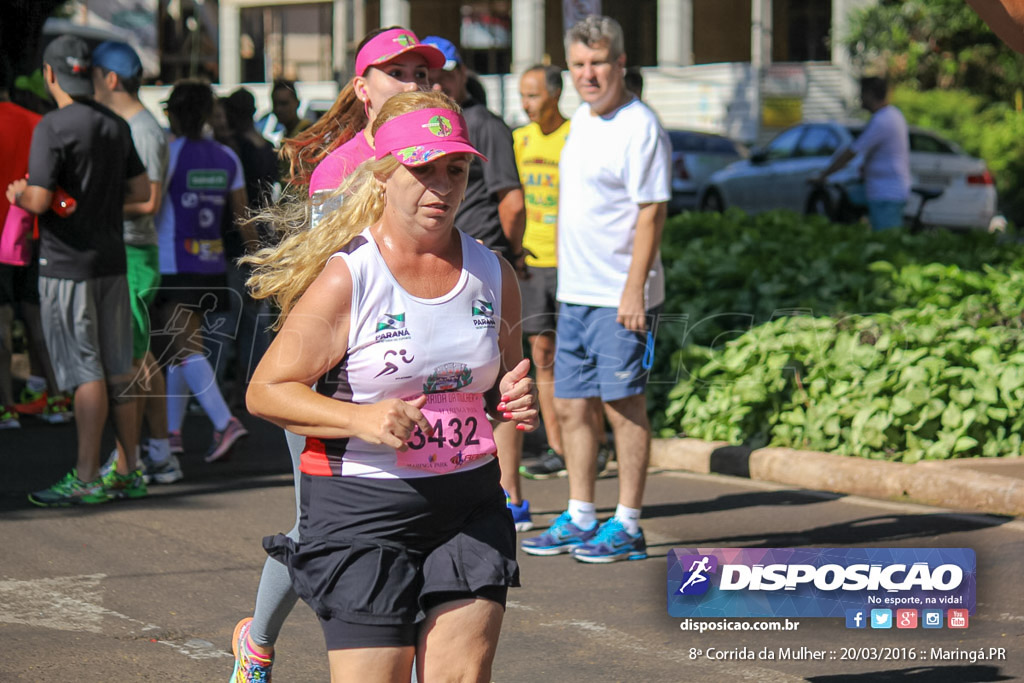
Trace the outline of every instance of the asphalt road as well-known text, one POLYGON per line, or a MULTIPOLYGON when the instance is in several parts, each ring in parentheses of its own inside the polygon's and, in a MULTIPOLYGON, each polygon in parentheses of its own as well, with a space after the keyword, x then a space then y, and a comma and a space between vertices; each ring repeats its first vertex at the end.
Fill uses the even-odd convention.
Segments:
MULTIPOLYGON (((1024 549, 1024 522, 992 517, 958 515, 934 509, 790 489, 720 476, 656 473, 650 479, 643 521, 651 553, 650 560, 602 566, 580 565, 566 556, 536 558, 521 554, 523 588, 512 591, 493 675, 493 681, 821 681, 980 682, 1024 679, 1024 594, 1019 590, 1024 549), (974 547, 978 558, 978 606, 967 630, 853 631, 838 619, 801 619, 797 631, 688 633, 666 612, 666 554, 671 548, 701 546, 974 547), (1005 659, 932 660, 932 648, 954 653, 1004 648, 1005 659), (915 659, 868 660, 873 648, 889 646, 924 653, 915 659), (837 653, 818 661, 778 659, 778 653, 806 648, 837 653), (708 659, 711 648, 720 655, 740 657, 752 652, 755 659, 708 659), (777 654, 775 660, 756 658, 763 650, 777 654), (856 659, 842 660, 844 649, 856 659)), ((226 463, 205 465, 199 457, 211 429, 203 418, 190 417, 186 425, 185 482, 154 488, 148 499, 81 509, 45 510, 28 505, 24 492, 50 484, 71 466, 74 428, 28 422, 22 430, 0 433, 0 681, 226 681, 231 670, 230 637, 235 622, 250 612, 263 560, 260 537, 292 526, 293 506, 290 472, 282 435, 270 426, 246 419, 253 432, 226 463)), ((300 603, 284 626, 273 676, 278 683, 329 681, 320 630, 310 610, 300 603)), ((542 526, 561 511, 567 491, 564 480, 525 483, 537 520, 542 526)), ((616 478, 599 481, 599 514, 608 515, 614 510, 616 478)))

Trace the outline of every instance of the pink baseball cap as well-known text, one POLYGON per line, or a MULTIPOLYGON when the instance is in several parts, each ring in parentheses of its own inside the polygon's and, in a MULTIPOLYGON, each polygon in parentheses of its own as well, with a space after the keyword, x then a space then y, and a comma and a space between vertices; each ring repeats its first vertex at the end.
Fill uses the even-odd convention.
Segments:
POLYGON ((465 120, 460 114, 445 108, 431 108, 413 111, 388 120, 379 128, 374 137, 376 159, 381 160, 390 153, 404 166, 420 166, 447 154, 458 153, 467 153, 475 155, 486 161, 486 157, 476 150, 469 141, 465 120))
POLYGON ((407 52, 414 52, 420 54, 426 59, 428 68, 439 68, 443 66, 446 60, 444 55, 437 47, 421 43, 413 32, 403 28, 394 28, 380 33, 368 41, 359 51, 356 58, 356 75, 365 76, 366 71, 372 66, 377 66, 388 62, 407 52))

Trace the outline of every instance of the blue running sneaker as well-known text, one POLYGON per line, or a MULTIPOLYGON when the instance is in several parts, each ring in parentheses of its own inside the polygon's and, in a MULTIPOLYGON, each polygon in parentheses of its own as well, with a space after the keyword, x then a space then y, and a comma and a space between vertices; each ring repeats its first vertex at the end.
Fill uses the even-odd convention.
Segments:
POLYGON ((646 544, 642 529, 635 536, 628 533, 619 520, 613 517, 602 524, 593 538, 585 543, 576 547, 572 551, 573 557, 581 562, 594 563, 609 563, 622 560, 638 560, 647 558, 646 544))
POLYGON ((506 491, 506 504, 513 517, 515 528, 517 532, 525 532, 533 529, 532 517, 530 511, 529 501, 524 498, 518 506, 511 501, 506 491))
POLYGON ((542 556, 555 555, 568 552, 593 538, 598 530, 598 524, 589 530, 582 530, 572 522, 569 513, 566 511, 556 518, 547 531, 539 536, 524 540, 521 545, 523 550, 528 554, 542 556))

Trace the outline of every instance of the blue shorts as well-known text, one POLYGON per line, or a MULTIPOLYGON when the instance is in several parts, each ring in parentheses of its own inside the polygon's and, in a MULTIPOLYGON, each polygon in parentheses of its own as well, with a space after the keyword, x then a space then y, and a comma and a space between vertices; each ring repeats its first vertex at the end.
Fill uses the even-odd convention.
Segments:
MULTIPOLYGON (((627 330, 616 320, 617 308, 599 307, 560 303, 556 343, 554 377, 554 393, 557 398, 586 398, 599 397, 606 402, 612 401, 644 393, 653 359, 653 337, 646 332, 637 333, 627 330)), ((656 329, 654 323, 660 310, 659 306, 648 311, 648 330, 656 329)))
POLYGON ((871 200, 867 198, 864 185, 857 183, 846 188, 848 196, 853 205, 866 206, 870 225, 873 231, 878 231, 901 227, 903 223, 903 215, 907 201, 891 200, 871 200))
POLYGON ((867 200, 869 222, 873 231, 878 231, 901 227, 903 224, 903 214, 906 203, 905 201, 897 201, 867 200))

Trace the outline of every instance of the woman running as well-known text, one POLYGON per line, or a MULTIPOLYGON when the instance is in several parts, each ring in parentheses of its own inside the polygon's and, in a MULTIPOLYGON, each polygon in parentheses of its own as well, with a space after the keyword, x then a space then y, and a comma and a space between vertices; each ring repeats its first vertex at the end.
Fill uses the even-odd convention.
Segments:
MULTIPOLYGON (((313 225, 318 224, 324 213, 340 205, 341 194, 337 192, 346 177, 362 162, 373 157, 372 136, 367 116, 374 116, 383 103, 394 94, 428 88, 428 68, 444 63, 444 56, 437 48, 420 44, 414 33, 403 28, 393 27, 369 33, 362 41, 356 56, 357 74, 345 87, 328 113, 294 139, 285 140, 285 153, 291 164, 293 185, 310 185, 308 194, 313 195, 313 225), (324 208, 323 202, 333 196, 337 199, 324 208)), ((231 682, 270 681, 275 645, 284 622, 298 600, 285 566, 269 557, 262 572, 253 615, 237 622, 232 639, 235 662, 231 682)), ((306 439, 286 432, 295 477, 296 523, 288 535, 298 539, 300 486, 299 457, 306 439)))
POLYGON ((269 552, 288 564, 296 590, 316 611, 324 630, 333 680, 408 680, 415 656, 420 681, 441 676, 488 682, 509 586, 518 585, 514 527, 501 490, 493 437, 485 410, 527 432, 537 427, 534 389, 519 333, 520 297, 513 267, 455 227, 454 217, 463 196, 472 148, 458 106, 440 93, 399 94, 384 105, 374 125, 375 155, 347 180, 345 202, 313 233, 297 231, 254 257, 253 295, 277 299, 284 323, 256 371, 247 398, 250 412, 307 438, 302 458, 302 512, 298 542, 282 534, 264 541, 269 552))

